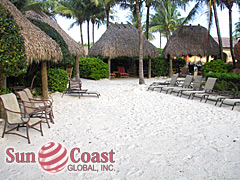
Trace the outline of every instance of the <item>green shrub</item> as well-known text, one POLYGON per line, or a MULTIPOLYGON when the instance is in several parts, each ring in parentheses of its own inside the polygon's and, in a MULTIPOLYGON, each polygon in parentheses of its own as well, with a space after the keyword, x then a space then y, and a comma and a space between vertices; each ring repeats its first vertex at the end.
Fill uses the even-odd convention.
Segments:
POLYGON ((218 59, 219 60, 213 60, 204 64, 201 69, 202 72, 205 77, 205 74, 210 72, 217 73, 227 73, 228 71, 228 67, 222 60, 218 59))
POLYGON ((21 29, 16 22, 14 18, 8 10, 0 4, 0 66, 0 76, 4 77, 11 76, 17 76, 21 74, 26 72, 27 66, 25 51, 24 44, 24 40, 22 36, 20 31, 21 29))
POLYGON ((103 62, 102 60, 98 58, 93 58, 87 57, 85 58, 79 58, 79 64, 80 76, 86 78, 95 79, 93 80, 98 80, 102 78, 107 78, 109 75, 109 71, 108 64, 103 62))
POLYGON ((240 75, 238 75, 234 73, 209 73, 205 74, 205 76, 206 78, 211 77, 217 78, 217 81, 214 87, 214 89, 218 90, 219 91, 227 91, 238 92, 239 94, 240 86, 240 75))
POLYGON ((68 67, 72 67, 74 64, 74 58, 70 53, 68 47, 68 46, 62 37, 53 27, 46 23, 39 20, 34 19, 30 18, 28 18, 29 20, 43 31, 54 40, 58 43, 61 49, 63 57, 63 60, 57 64, 61 65, 59 66, 64 68, 68 67))
POLYGON ((53 69, 48 69, 47 74, 48 72, 48 86, 49 90, 53 91, 53 92, 57 91, 62 92, 65 90, 66 90, 67 85, 68 81, 68 75, 66 71, 62 69, 58 68, 51 68, 53 69))
POLYGON ((157 77, 161 76, 165 76, 168 75, 169 67, 168 63, 167 62, 164 58, 160 57, 156 57, 158 58, 152 58, 151 71, 151 76, 159 76, 157 77))
POLYGON ((11 91, 7 88, 8 89, 2 88, 0 88, 0 95, 11 93, 11 91))

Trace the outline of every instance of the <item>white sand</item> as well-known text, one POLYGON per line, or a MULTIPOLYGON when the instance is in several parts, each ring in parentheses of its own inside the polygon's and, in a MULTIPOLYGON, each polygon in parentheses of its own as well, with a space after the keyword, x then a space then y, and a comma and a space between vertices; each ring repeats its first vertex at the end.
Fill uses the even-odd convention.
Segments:
MULTIPOLYGON (((33 130, 29 131, 32 144, 28 145, 26 140, 17 136, 7 135, 2 139, 0 139, 0 179, 80 179, 113 179, 117 180, 124 179, 134 180, 167 179, 240 179, 240 108, 238 107, 232 112, 230 107, 225 106, 222 108, 216 107, 210 102, 207 103, 199 102, 199 99, 193 100, 189 100, 171 95, 146 90, 148 86, 146 85, 138 86, 138 79, 108 80, 93 81, 83 79, 83 88, 100 91, 101 98, 80 98, 66 95, 61 99, 61 93, 53 93, 54 105, 55 124, 49 129, 43 123, 44 135, 42 138, 39 132, 33 130), (55 174, 45 173, 37 163, 33 164, 7 164, 5 159, 7 157, 5 152, 7 148, 12 147, 18 152, 38 152, 41 147, 51 141, 60 143, 70 151, 73 147, 78 147, 84 152, 109 152, 112 148, 115 152, 114 159, 117 162, 113 163, 115 171, 109 172, 70 172, 65 169, 61 172, 55 174)), ((146 79, 148 85, 157 79, 146 79)), ((3 125, 1 125, 0 132, 2 133, 3 125)))

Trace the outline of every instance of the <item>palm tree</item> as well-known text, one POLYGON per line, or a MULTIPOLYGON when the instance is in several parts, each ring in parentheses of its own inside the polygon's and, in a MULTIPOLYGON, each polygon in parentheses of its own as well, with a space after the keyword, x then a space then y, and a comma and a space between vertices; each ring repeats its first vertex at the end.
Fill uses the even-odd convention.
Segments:
POLYGON ((233 35, 232 24, 232 8, 234 3, 237 3, 239 6, 240 8, 240 4, 239 0, 222 0, 221 2, 228 8, 229 12, 229 27, 230 43, 230 49, 232 57, 233 62, 233 66, 236 67, 236 62, 235 57, 233 51, 233 37, 232 33, 233 35))
POLYGON ((62 0, 64 1, 60 1, 58 5, 54 10, 54 11, 62 16, 69 18, 73 18, 77 20, 71 24, 69 28, 71 28, 75 25, 79 25, 80 29, 80 31, 81 45, 84 46, 83 38, 82 25, 85 20, 85 13, 84 4, 82 0, 62 0))
POLYGON ((164 1, 166 2, 161 2, 160 6, 157 6, 156 9, 156 13, 155 15, 151 17, 150 30, 150 31, 155 32, 165 33, 166 35, 167 40, 169 40, 170 35, 183 23, 184 18, 180 18, 181 14, 177 11, 177 7, 176 4, 172 3, 168 0, 164 1))

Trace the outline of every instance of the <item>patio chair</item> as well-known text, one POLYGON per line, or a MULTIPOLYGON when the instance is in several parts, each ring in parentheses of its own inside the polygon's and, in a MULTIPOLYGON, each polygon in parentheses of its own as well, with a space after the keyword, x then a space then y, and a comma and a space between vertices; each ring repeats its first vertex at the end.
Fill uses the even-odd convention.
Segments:
MULTIPOLYGON (((23 108, 24 110, 25 116, 29 115, 31 117, 40 117, 40 114, 43 120, 43 118, 46 120, 41 122, 48 124, 49 129, 50 127, 48 120, 49 120, 53 123, 54 123, 53 118, 52 107, 51 107, 46 104, 43 106, 39 106, 39 101, 30 100, 27 95, 24 91, 18 91, 20 92, 16 92, 16 96, 17 94, 23 104, 23 108), (44 113, 44 118, 41 114, 43 111, 44 113)), ((43 104, 45 103, 43 102, 42 102, 43 104)))
POLYGON ((170 81, 161 82, 153 83, 149 86, 147 90, 151 90, 153 91, 155 89, 160 88, 160 89, 166 86, 171 87, 172 87, 176 86, 177 78, 178 78, 178 74, 173 74, 173 75, 170 81))
POLYGON ((80 79, 75 81, 71 81, 69 78, 69 84, 66 90, 63 92, 62 97, 66 94, 78 94, 79 98, 82 96, 86 95, 91 96, 98 97, 98 99, 100 95, 101 94, 96 91, 88 91, 88 89, 82 89, 82 83, 80 79))
POLYGON ((53 100, 50 96, 48 100, 41 100, 33 97, 33 95, 30 89, 28 88, 26 88, 22 90, 27 94, 27 95, 30 101, 39 101, 40 104, 42 104, 46 105, 50 107, 52 107, 53 103, 53 100))
POLYGON ((187 85, 188 82, 186 82, 186 85, 182 87, 173 87, 171 90, 170 94, 173 93, 177 93, 177 97, 178 96, 184 91, 186 91, 199 90, 201 86, 202 80, 202 76, 196 76, 193 82, 192 81, 192 85, 188 85, 193 87, 192 88, 188 88, 187 85))
MULTIPOLYGON (((30 144, 29 131, 28 133, 29 128, 32 128, 42 133, 40 134, 43 136, 42 126, 41 121, 42 123, 41 117, 33 117, 27 116, 24 117, 25 114, 21 112, 16 96, 12 93, 9 94, 1 95, 0 98, 2 102, 5 114, 5 122, 2 137, 3 139, 5 134, 12 134, 20 136, 27 139, 29 144, 30 144), (26 136, 23 135, 19 133, 17 133, 11 132, 16 129, 18 132, 20 127, 26 127, 26 136), (6 131, 7 127, 7 126, 17 126, 13 128, 6 131), (40 125, 40 129, 33 127, 39 124, 40 125)), ((43 110, 41 113, 42 116, 43 112, 43 110)))
POLYGON ((213 90, 213 88, 217 79, 218 78, 212 78, 210 77, 208 78, 203 90, 197 91, 182 91, 182 92, 180 96, 181 97, 183 95, 188 96, 188 99, 192 98, 190 97, 194 98, 194 95, 198 93, 199 94, 203 94, 208 92, 212 92, 213 90))
MULTIPOLYGON (((181 89, 185 88, 189 88, 190 85, 192 81, 193 77, 192 75, 187 75, 181 87, 177 87, 178 89, 181 88, 181 89)), ((171 91, 176 87, 165 87, 161 88, 160 92, 165 91, 166 91, 166 95, 169 91, 171 94, 171 91)))
POLYGON ((123 67, 118 67, 118 72, 121 78, 122 77, 129 77, 129 74, 125 72, 125 68, 123 67))

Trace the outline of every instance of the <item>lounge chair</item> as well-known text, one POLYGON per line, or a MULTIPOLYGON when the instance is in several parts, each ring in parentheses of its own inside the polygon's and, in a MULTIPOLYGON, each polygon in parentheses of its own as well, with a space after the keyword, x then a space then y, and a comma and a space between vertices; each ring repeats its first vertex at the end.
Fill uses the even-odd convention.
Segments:
POLYGON ((235 96, 235 94, 231 93, 221 92, 222 91, 218 92, 204 93, 197 93, 193 95, 193 98, 198 97, 196 98, 200 98, 200 103, 204 98, 205 100, 205 104, 208 101, 213 101, 215 102, 215 106, 216 106, 218 102, 222 102, 224 99, 229 98, 234 98, 235 96))
MULTIPOLYGON (((48 119, 53 123, 54 123, 53 118, 52 107, 46 106, 48 105, 40 106, 39 107, 39 102, 41 101, 30 101, 27 95, 24 91, 15 92, 17 93, 15 94, 19 96, 21 101, 23 104, 24 111, 25 115, 29 115, 31 117, 40 117, 45 119, 46 120, 41 122, 46 123, 50 129, 50 126, 48 120, 48 119), (44 117, 40 114, 43 112, 44 112, 44 117)), ((43 102, 42 102, 43 104, 45 103, 43 102)))
POLYGON ((158 82, 154 82, 148 86, 147 92, 149 89, 154 90, 154 87, 158 88, 155 86, 161 86, 159 87, 166 86, 170 86, 170 82, 172 87, 173 86, 176 84, 178 76, 178 74, 173 74, 173 76, 170 81, 158 82))
POLYGON ((189 88, 190 85, 192 81, 193 77, 192 75, 187 75, 181 87, 164 87, 160 89, 160 92, 165 91, 166 91, 166 95, 169 91, 171 94, 171 92, 174 88, 178 89, 181 88, 179 89, 189 88))
POLYGON ((169 83, 168 81, 162 82, 158 82, 158 84, 154 83, 149 86, 147 90, 151 90, 153 91, 155 89, 161 88, 160 89, 166 86, 171 87, 172 87, 176 86, 177 78, 178 78, 178 74, 173 74, 173 76, 170 81, 169 83))
POLYGON ((192 98, 190 97, 194 98, 194 95, 197 94, 203 94, 208 92, 212 92, 214 86, 217 79, 218 78, 212 78, 210 77, 208 78, 203 90, 197 91, 182 91, 182 92, 180 96, 181 97, 183 95, 188 96, 188 99, 192 98))
POLYGON ((71 81, 69 78, 69 84, 67 88, 62 95, 62 97, 66 94, 78 94, 79 98, 82 96, 86 95, 90 96, 88 95, 96 97, 98 97, 99 99, 100 93, 96 91, 88 91, 88 89, 82 89, 82 83, 80 79, 75 81, 71 81))
POLYGON ((123 67, 118 67, 118 72, 121 78, 122 77, 129 77, 129 74, 125 72, 125 68, 123 67))
MULTIPOLYGON (((29 115, 24 117, 25 114, 21 112, 16 96, 12 93, 9 94, 1 95, 0 98, 2 102, 5 114, 5 123, 3 131, 2 138, 4 138, 4 135, 7 134, 12 134, 17 135, 23 137, 27 139, 29 144, 30 144, 29 131, 28 133, 29 128, 32 128, 42 133, 40 134, 43 136, 42 126, 41 121, 42 123, 41 117, 30 117, 29 115), (26 136, 23 135, 19 133, 17 133, 11 132, 16 129, 18 132, 20 127, 26 127, 26 136), (7 130, 6 129, 8 125, 15 126, 13 125, 17 126, 11 129, 7 130), (37 128, 33 127, 39 124, 40 125, 40 129, 35 129, 37 128)), ((43 114, 43 112, 40 113, 43 114)))
POLYGON ((196 76, 194 80, 190 86, 192 86, 192 88, 188 88, 187 86, 179 87, 173 87, 171 90, 170 94, 173 93, 177 93, 177 97, 178 96, 184 91, 189 91, 196 90, 200 89, 202 81, 202 76, 196 76))
POLYGON ((232 110, 233 110, 235 106, 240 104, 240 99, 223 99, 221 102, 220 106, 221 108, 223 104, 226 105, 232 106, 232 110))

